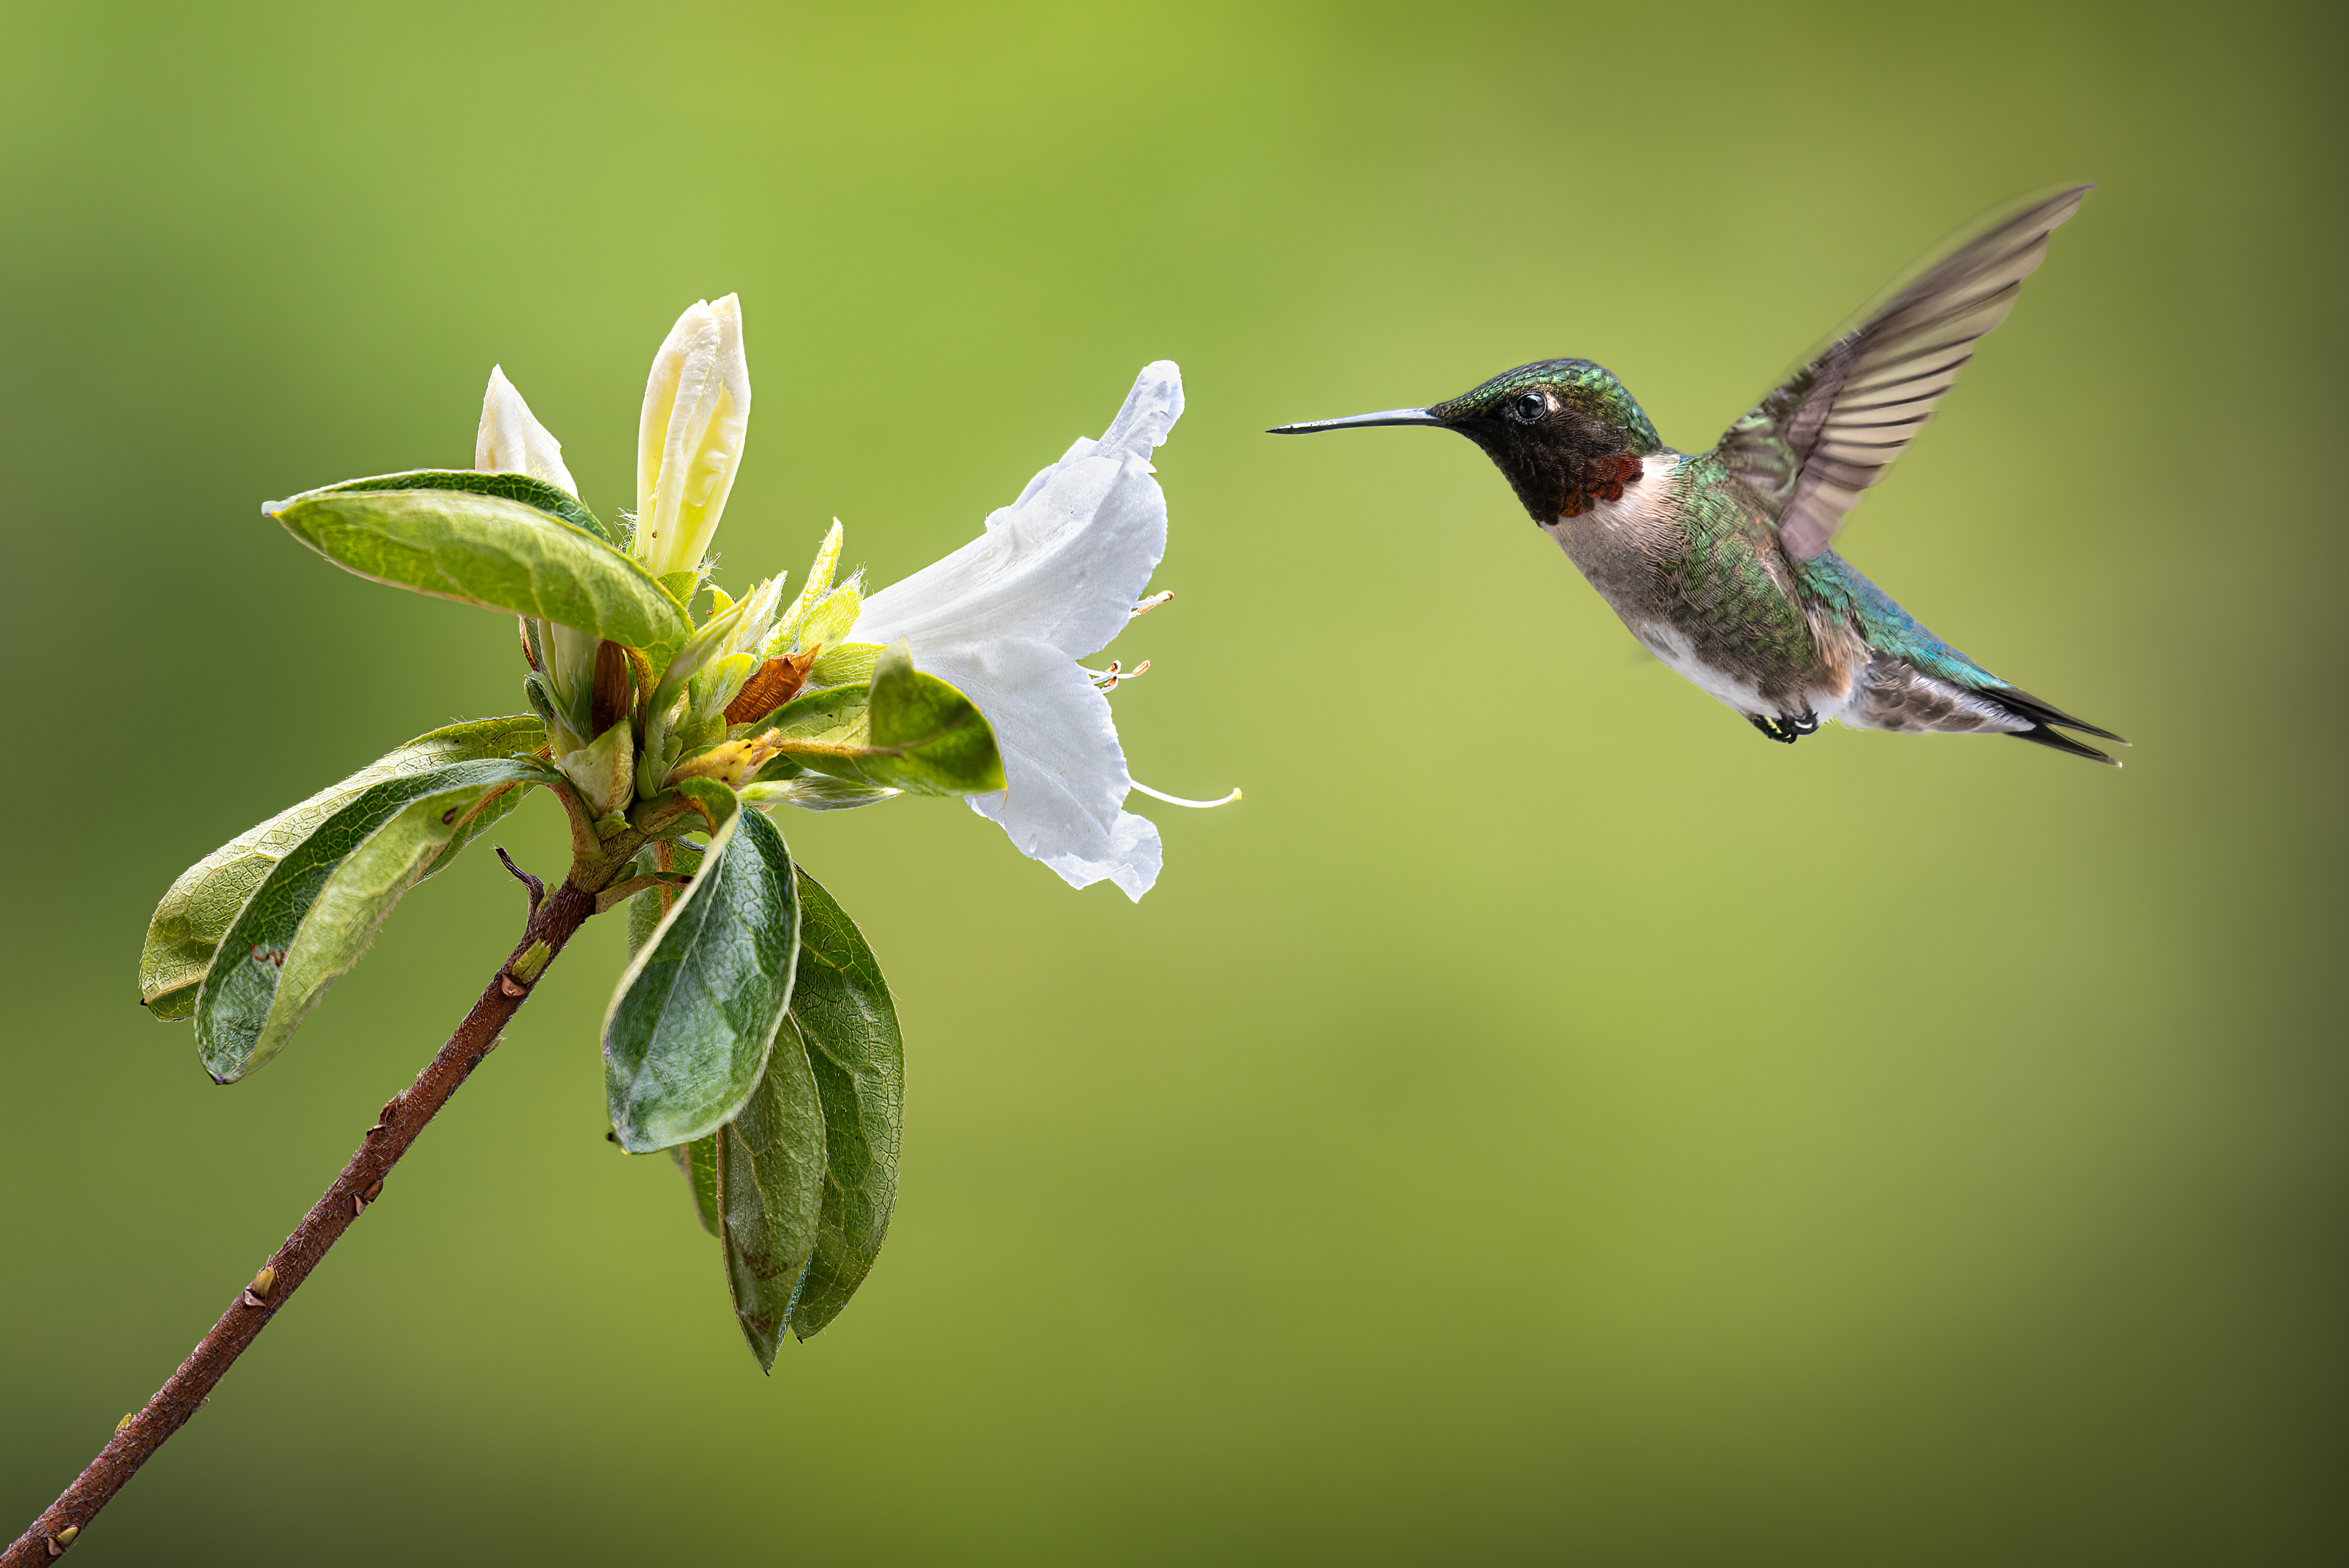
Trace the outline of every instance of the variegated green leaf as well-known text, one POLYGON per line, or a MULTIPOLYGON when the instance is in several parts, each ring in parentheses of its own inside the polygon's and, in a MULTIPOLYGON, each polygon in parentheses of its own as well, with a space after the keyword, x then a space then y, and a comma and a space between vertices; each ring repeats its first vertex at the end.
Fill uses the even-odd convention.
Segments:
POLYGON ((602 521, 571 493, 552 483, 519 472, 427 469, 352 480, 326 489, 325 494, 367 490, 437 490, 497 496, 528 505, 594 534, 618 549, 626 546, 618 530, 602 521))
POLYGON ((716 1237, 722 1233, 717 1198, 716 1175, 719 1133, 670 1148, 667 1151, 686 1180, 698 1219, 705 1231, 716 1237))
MULTIPOLYGON (((336 811, 376 783, 415 776, 457 761, 530 756, 546 744, 544 727, 536 717, 523 716, 469 721, 419 736, 355 774, 285 810, 232 841, 183 872, 166 892, 150 920, 140 962, 140 1000, 159 1018, 182 1021, 193 1015, 198 988, 236 913, 273 868, 336 811)), ((476 815, 427 872, 445 864, 454 851, 519 803, 523 791, 515 789, 476 815)))
POLYGON ((991 727, 968 697, 948 683, 916 669, 905 644, 888 647, 878 659, 870 687, 870 739, 885 754, 860 762, 865 777, 874 784, 922 794, 966 796, 1005 789, 1006 779, 991 727))
POLYGON ((194 1013, 200 1057, 216 1081, 233 1081, 273 1057, 338 977, 359 960, 393 907, 469 827, 468 815, 492 792, 519 785, 555 782, 559 776, 530 760, 495 758, 453 764, 371 785, 335 812, 273 868, 239 911, 199 992, 194 1013))
POLYGON ((607 1013, 604 1033, 607 1102, 617 1140, 632 1152, 647 1152, 705 1136, 738 1115, 760 1080, 790 1001, 798 943, 799 906, 792 870, 781 835, 761 813, 737 810, 714 834, 696 878, 629 964, 607 1013))
POLYGON ((801 948, 790 1017, 809 1064, 822 1107, 826 1151, 821 1213, 814 1250, 790 1315, 790 1328, 803 1340, 836 1317, 870 1270, 890 1222, 896 1189, 903 1105, 903 1054, 894 1002, 874 955, 857 927, 819 883, 800 870, 801 948))
POLYGON ((810 1061, 792 1025, 785 1023, 754 1091, 737 1117, 715 1133, 712 1182, 730 1292, 737 1317, 762 1368, 770 1371, 792 1313, 792 1302, 816 1245, 825 1200, 826 1120, 810 1061))
POLYGON ((357 575, 452 600, 544 619, 645 651, 658 665, 685 644, 694 629, 683 608, 641 565, 593 531, 503 495, 448 489, 377 490, 330 487, 272 503, 264 510, 302 542, 357 575))
POLYGON ((903 791, 858 780, 824 774, 773 769, 739 791, 743 803, 762 808, 782 805, 812 811, 827 811, 853 809, 895 798, 903 791))
MULTIPOLYGON (((947 796, 984 795, 1007 787, 993 730, 975 706, 952 685, 915 668, 908 648, 901 644, 880 652, 868 686, 834 686, 804 693, 775 710, 765 726, 783 742, 783 754, 793 765, 874 789, 947 796)), ((837 800, 815 799, 816 810, 843 804, 866 804, 880 795, 837 800)), ((800 803, 790 794, 769 790, 761 796, 762 803, 800 803)))

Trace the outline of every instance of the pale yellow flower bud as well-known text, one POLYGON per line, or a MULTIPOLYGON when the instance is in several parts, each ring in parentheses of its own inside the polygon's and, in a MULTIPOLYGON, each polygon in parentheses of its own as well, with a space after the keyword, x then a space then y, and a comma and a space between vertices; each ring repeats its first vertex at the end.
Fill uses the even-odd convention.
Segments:
POLYGON ((632 551, 655 576, 698 569, 721 517, 746 438, 750 394, 738 296, 730 294, 714 303, 698 303, 683 314, 657 355, 650 372, 641 417, 637 490, 638 512, 632 551))

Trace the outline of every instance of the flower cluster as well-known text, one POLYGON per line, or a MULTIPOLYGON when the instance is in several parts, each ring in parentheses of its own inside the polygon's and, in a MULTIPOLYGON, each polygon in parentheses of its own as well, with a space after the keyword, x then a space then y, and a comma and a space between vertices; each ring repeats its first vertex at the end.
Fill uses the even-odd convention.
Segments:
MULTIPOLYGON (((1008 787, 971 798, 972 808, 1003 826, 1016 846, 1079 888, 1108 879, 1137 901, 1157 879, 1162 850, 1155 825, 1123 808, 1133 781, 1105 695, 1120 676, 1097 676, 1077 662, 1103 649, 1132 618, 1168 596, 1144 597, 1165 547, 1167 511, 1150 459, 1184 408, 1179 370, 1164 360, 1145 367, 1101 439, 1080 439, 988 521, 979 539, 867 599, 858 573, 835 584, 843 540, 836 520, 798 593, 785 605, 781 576, 762 580, 737 601, 712 584, 713 610, 657 679, 639 726, 597 706, 599 639, 543 620, 524 622, 533 703, 547 720, 555 762, 598 810, 612 811, 698 774, 722 777, 752 803, 823 810, 873 803, 901 791, 853 772, 784 762, 759 725, 790 696, 869 679, 881 648, 902 641, 917 666, 966 693, 995 731, 1008 787)), ((682 599, 706 584, 709 551, 743 455, 751 397, 739 299, 732 295, 688 309, 656 354, 643 404, 631 556, 682 599)), ((555 439, 500 367, 492 367, 476 438, 475 469, 523 474, 578 495, 555 439)), ((618 682, 605 653, 605 688, 618 682)))

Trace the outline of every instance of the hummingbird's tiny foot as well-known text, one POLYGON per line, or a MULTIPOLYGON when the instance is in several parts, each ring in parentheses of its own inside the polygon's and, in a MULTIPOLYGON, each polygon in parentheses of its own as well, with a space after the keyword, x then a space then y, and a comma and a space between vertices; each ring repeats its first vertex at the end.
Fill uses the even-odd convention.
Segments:
POLYGON ((1747 715, 1749 722, 1766 738, 1790 745, 1803 737, 1816 732, 1820 727, 1820 722, 1813 712, 1806 710, 1799 716, 1775 716, 1747 715))

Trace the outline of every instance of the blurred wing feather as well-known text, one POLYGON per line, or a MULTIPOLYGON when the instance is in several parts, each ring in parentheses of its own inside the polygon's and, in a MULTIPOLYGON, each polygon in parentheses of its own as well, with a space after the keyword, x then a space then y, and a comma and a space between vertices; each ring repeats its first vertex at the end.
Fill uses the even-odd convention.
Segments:
POLYGON ((2024 278, 2039 266, 2054 230, 2072 216, 2092 186, 2083 184, 2033 196, 1999 211, 1900 280, 1723 436, 1717 452, 1735 473, 1775 506, 1781 544, 1795 560, 1806 561, 1820 555, 1867 489, 1878 482, 1930 415, 1981 339, 2006 319, 2024 278))

